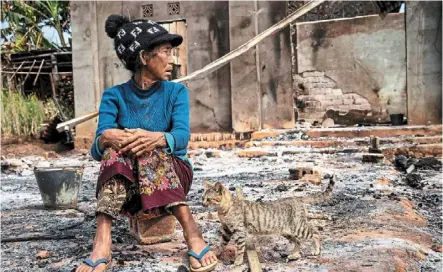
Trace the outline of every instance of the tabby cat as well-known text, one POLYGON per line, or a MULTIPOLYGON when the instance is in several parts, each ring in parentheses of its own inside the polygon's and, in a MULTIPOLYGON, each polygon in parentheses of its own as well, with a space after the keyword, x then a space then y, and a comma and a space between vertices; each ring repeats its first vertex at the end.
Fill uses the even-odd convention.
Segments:
POLYGON ((291 255, 287 256, 289 260, 295 260, 301 257, 300 250, 300 239, 313 239, 315 243, 315 248, 311 255, 319 256, 321 249, 319 234, 307 223, 307 213, 304 204, 320 201, 330 196, 334 183, 334 177, 331 177, 327 189, 322 193, 309 197, 299 197, 289 198, 263 203, 258 203, 245 200, 241 191, 237 190, 238 197, 233 196, 219 181, 214 186, 205 181, 206 188, 203 197, 203 206, 216 206, 221 225, 222 246, 225 247, 232 238, 237 247, 237 254, 235 260, 234 265, 240 265, 243 263, 247 234, 268 234, 281 235, 294 243, 294 249, 291 255))

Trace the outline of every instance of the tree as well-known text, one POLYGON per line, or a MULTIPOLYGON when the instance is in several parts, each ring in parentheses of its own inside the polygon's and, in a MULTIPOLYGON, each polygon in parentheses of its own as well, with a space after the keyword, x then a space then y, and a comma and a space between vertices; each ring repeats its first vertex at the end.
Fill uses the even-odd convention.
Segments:
POLYGON ((68 46, 63 35, 65 33, 70 33, 70 17, 69 2, 65 1, 2 1, 1 14, 1 21, 5 22, 9 25, 1 30, 1 38, 5 40, 8 44, 11 51, 24 51, 33 49, 50 48, 58 48, 59 46, 46 39, 43 35, 42 27, 46 26, 55 27, 62 47, 68 46))

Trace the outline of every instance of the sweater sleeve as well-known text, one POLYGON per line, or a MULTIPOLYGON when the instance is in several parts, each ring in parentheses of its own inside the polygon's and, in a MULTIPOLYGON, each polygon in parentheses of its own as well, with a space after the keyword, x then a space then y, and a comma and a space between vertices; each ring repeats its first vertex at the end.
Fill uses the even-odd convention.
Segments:
POLYGON ((184 149, 187 147, 190 136, 190 127, 189 96, 187 88, 181 84, 181 88, 179 91, 176 99, 173 105, 172 110, 172 127, 170 132, 165 134, 169 149, 171 153, 178 149, 184 149))
POLYGON ((118 99, 114 89, 106 89, 103 94, 100 105, 99 109, 98 124, 95 138, 92 146, 90 151, 91 155, 95 160, 100 161, 102 158, 102 153, 103 151, 99 149, 98 142, 99 138, 105 130, 109 129, 118 128, 117 118, 118 116, 118 99))

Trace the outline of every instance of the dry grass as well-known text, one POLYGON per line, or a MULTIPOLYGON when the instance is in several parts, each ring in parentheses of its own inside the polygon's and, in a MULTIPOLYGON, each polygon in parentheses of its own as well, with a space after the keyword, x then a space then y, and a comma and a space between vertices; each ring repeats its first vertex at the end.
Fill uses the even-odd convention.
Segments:
POLYGON ((21 96, 20 93, 3 91, 1 96, 2 100, 1 107, 1 127, 2 137, 17 136, 22 136, 26 137, 34 135, 38 133, 43 122, 53 117, 56 112, 54 109, 53 103, 44 102, 37 99, 37 97, 33 95, 26 97, 21 96))

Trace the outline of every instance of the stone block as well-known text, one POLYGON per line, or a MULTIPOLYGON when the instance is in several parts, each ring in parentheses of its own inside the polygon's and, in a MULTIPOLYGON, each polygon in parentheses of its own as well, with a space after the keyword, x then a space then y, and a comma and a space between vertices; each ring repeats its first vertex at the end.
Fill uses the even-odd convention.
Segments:
POLYGON ((331 94, 336 95, 343 95, 343 93, 342 89, 331 89, 331 94))
POLYGON ((310 175, 321 176, 322 172, 320 169, 312 167, 297 167, 295 168, 290 168, 289 170, 290 178, 293 180, 298 180, 302 179, 305 175, 310 175))
POLYGON ((137 215, 129 218, 130 235, 134 237, 141 244, 153 244, 166 242, 170 241, 174 238, 175 234, 175 225, 176 227, 175 217, 171 215, 165 215, 153 218, 151 218, 141 212, 137 215))
POLYGON ((320 176, 316 174, 307 174, 303 176, 301 180, 304 181, 306 181, 317 185, 320 184, 321 184, 321 176, 320 176))
POLYGON ((284 132, 274 131, 255 131, 257 132, 253 132, 251 136, 251 140, 258 140, 269 137, 275 137, 280 135, 284 132))
POLYGON ((368 154, 363 154, 362 160, 363 162, 376 163, 382 162, 384 160, 384 156, 383 154, 371 153, 366 153, 368 154))
POLYGON ((346 105, 353 105, 354 103, 354 99, 352 98, 343 98, 343 104, 346 105))
POLYGON ((303 76, 304 78, 313 77, 324 77, 324 72, 314 71, 310 71, 306 72, 303 72, 303 76))
POLYGON ((242 150, 235 153, 240 157, 253 158, 257 158, 267 156, 275 156, 277 155, 276 152, 271 152, 260 150, 242 150))
POLYGON ((221 151, 219 150, 208 150, 205 152, 206 156, 206 157, 211 158, 220 158, 221 156, 221 151))

